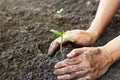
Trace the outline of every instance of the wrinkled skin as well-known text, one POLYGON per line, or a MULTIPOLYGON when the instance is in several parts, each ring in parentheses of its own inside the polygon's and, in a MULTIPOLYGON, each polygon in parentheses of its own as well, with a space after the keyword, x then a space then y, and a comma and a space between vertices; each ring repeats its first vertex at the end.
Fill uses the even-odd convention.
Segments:
POLYGON ((58 76, 58 78, 57 76, 58 80, 95 80, 97 79, 105 73, 111 65, 112 63, 112 61, 108 53, 101 47, 84 47, 86 48, 81 48, 75 49, 68 54, 66 59, 60 62, 59 62, 55 65, 55 69, 54 73, 58 76))
MULTIPOLYGON (((69 36, 73 38, 74 39, 74 43, 78 45, 87 46, 95 42, 95 37, 93 33, 88 30, 74 30, 70 31, 67 31, 65 35, 64 36, 69 36)), ((55 51, 59 46, 61 42, 61 40, 62 39, 58 38, 56 39, 51 43, 49 48, 48 53, 49 56, 53 56, 53 55, 55 51)), ((62 44, 64 44, 70 41, 66 40, 63 36, 63 41, 62 44)))

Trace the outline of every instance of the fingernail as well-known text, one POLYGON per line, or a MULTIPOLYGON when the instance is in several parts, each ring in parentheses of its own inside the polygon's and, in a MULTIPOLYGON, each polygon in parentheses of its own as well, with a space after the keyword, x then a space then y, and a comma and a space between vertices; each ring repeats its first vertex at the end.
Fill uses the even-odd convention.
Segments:
POLYGON ((55 74, 56 74, 56 71, 52 72, 55 74))
POLYGON ((70 56, 71 52, 66 55, 69 56, 70 56))
POLYGON ((60 79, 62 78, 58 76, 57 78, 60 79))
POLYGON ((68 55, 67 53, 67 57, 71 57, 73 56, 69 53, 68 55))
POLYGON ((58 68, 57 63, 54 67, 54 68, 58 68))
POLYGON ((57 68, 56 64, 54 67, 55 68, 57 68))

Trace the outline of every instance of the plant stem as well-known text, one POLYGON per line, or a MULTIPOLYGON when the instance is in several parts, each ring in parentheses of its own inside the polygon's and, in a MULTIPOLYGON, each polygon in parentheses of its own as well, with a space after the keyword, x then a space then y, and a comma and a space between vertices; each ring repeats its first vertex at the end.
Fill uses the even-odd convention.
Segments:
POLYGON ((60 48, 60 51, 62 55, 62 48, 63 36, 61 36, 60 48))

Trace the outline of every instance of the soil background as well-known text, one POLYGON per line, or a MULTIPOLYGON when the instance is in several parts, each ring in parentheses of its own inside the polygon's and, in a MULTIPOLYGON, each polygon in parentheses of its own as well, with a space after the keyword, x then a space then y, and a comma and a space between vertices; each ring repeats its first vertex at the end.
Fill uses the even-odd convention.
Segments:
MULTIPOLYGON (((50 59, 47 55, 48 48, 52 40, 53 40, 57 37, 55 36, 48 31, 51 29, 64 30, 83 29, 87 29, 95 16, 96 11, 98 6, 99 0, 0 0, 0 80, 56 80, 56 77, 53 73, 54 67, 53 69, 54 64, 60 60, 60 56, 56 56, 50 59), (64 10, 62 14, 63 18, 61 19, 57 19, 54 17, 56 13, 56 11, 60 9, 60 8, 64 8, 64 10)), ((104 32, 98 41, 93 45, 91 46, 101 46, 107 43, 107 42, 120 35, 120 11, 118 11, 116 15, 114 17, 107 29, 104 32)), ((106 74, 99 79, 100 80, 120 80, 120 61, 118 61, 112 66, 106 74)), ((73 49, 79 46, 68 44, 64 46, 63 53, 67 54, 68 53, 73 49)), ((59 54, 59 51, 55 52, 59 54)))

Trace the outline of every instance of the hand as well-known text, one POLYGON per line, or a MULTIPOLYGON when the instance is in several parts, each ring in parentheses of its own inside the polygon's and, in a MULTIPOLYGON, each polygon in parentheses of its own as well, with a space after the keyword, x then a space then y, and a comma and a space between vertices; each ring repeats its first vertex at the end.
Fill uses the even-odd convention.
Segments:
POLYGON ((72 79, 77 80, 95 80, 104 74, 112 64, 112 60, 106 50, 102 47, 84 47, 86 48, 81 48, 75 49, 68 54, 67 56, 68 58, 62 61, 57 63, 55 66, 56 69, 55 69, 54 73, 58 76, 58 80, 74 80, 72 79))
MULTIPOLYGON (((70 31, 67 31, 65 35, 64 36, 69 36, 73 38, 74 39, 74 43, 78 45, 87 46, 95 42, 95 37, 93 33, 94 32, 92 32, 88 30, 74 30, 70 31)), ((62 39, 58 38, 54 40, 51 44, 48 51, 48 55, 51 56, 53 55, 55 51, 58 47, 61 41, 61 40, 62 39)), ((64 44, 68 42, 68 40, 67 40, 63 37, 63 41, 62 44, 64 44)))

